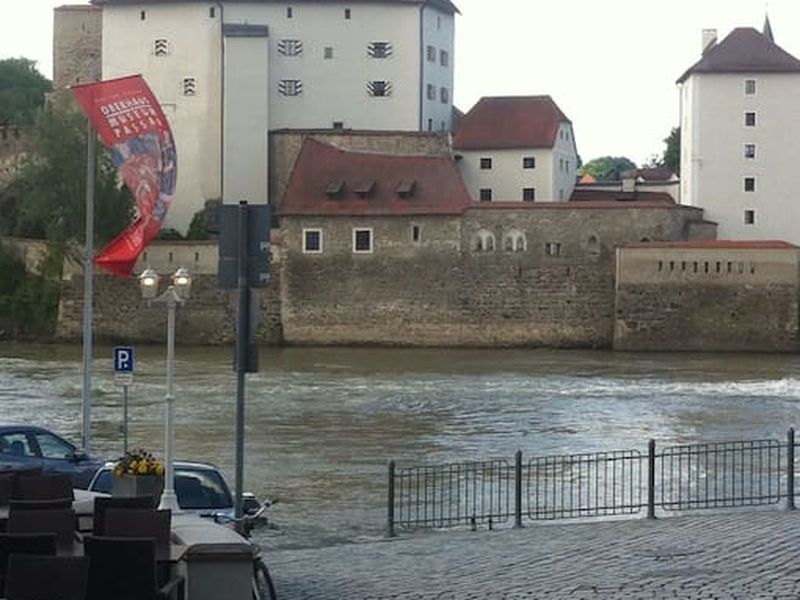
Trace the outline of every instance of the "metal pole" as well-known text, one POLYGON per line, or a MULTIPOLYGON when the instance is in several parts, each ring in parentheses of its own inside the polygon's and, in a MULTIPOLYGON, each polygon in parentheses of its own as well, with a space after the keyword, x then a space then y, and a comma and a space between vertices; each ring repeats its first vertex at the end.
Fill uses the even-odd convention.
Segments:
POLYGON ((650 439, 648 446, 648 486, 647 491, 648 495, 647 516, 648 519, 655 519, 655 457, 655 440, 650 439))
POLYGON ((395 460, 390 460, 388 464, 388 487, 387 510, 387 537, 396 537, 395 524, 395 515, 394 511, 395 499, 395 460))
POLYGON ((787 497, 786 506, 787 510, 795 510, 795 469, 794 465, 795 461, 795 432, 793 428, 790 428, 787 433, 787 497))
POLYGON ((239 212, 238 233, 239 237, 238 256, 238 296, 239 302, 237 320, 237 344, 236 361, 237 383, 236 416, 235 481, 235 518, 240 519, 243 515, 244 441, 245 383, 245 376, 247 368, 247 359, 249 332, 249 288, 247 278, 247 256, 248 208, 246 200, 239 203, 239 212))
POLYGON ((515 528, 522 528, 522 450, 516 451, 515 464, 515 528))
POLYGON ((92 336, 93 306, 93 253, 95 187, 96 155, 96 132, 89 123, 87 129, 87 155, 85 225, 84 270, 83 317, 83 375, 82 398, 82 446, 87 453, 91 453, 91 415, 92 393, 92 368, 93 340, 92 336))
POLYGON ((128 385, 123 385, 123 392, 124 396, 123 405, 123 454, 127 454, 128 448, 128 385))
POLYGON ((175 290, 171 287, 167 291, 166 300, 168 312, 167 337, 167 386, 165 414, 165 480, 159 508, 164 509, 170 509, 174 513, 180 510, 174 490, 174 416, 175 412, 174 383, 175 339, 175 318, 177 299, 175 290))

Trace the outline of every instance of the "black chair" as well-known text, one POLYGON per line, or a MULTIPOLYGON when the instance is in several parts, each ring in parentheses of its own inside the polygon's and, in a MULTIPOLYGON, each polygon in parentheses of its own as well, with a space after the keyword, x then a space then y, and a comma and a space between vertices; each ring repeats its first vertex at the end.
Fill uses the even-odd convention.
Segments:
POLYGON ((10 509, 41 510, 71 508, 72 506, 73 500, 69 498, 53 499, 47 500, 27 500, 13 499, 13 498, 9 500, 8 505, 10 509))
POLYGON ((133 537, 154 539, 156 543, 156 551, 159 558, 169 556, 169 549, 171 538, 171 510, 131 509, 110 508, 106 510, 105 519, 105 535, 113 537, 121 537, 128 538, 133 537))
POLYGON ((5 575, 8 569, 8 563, 10 555, 15 554, 50 556, 56 555, 56 533, 50 533, 24 534, 18 533, 6 533, 0 535, 0 594, 5 588, 5 575))
POLYGON ((108 509, 156 509, 157 499, 149 494, 144 496, 116 497, 107 497, 99 496, 94 499, 93 522, 93 534, 97 536, 105 535, 105 514, 108 509))
POLYGON ((48 475, 32 475, 18 476, 16 482, 13 492, 12 499, 17 500, 28 500, 32 501, 74 499, 73 483, 71 476, 64 474, 50 474, 48 475))
POLYGON ((73 509, 29 510, 11 508, 9 512, 8 533, 55 533, 58 550, 70 554, 76 541, 77 518, 73 509))
POLYGON ((84 550, 90 561, 87 595, 86 600, 167 600, 173 598, 183 600, 185 592, 185 579, 181 576, 176 576, 161 588, 157 588, 155 542, 152 538, 125 538, 94 536, 87 536, 84 540, 84 550))
POLYGON ((87 557, 63 556, 39 556, 12 554, 9 560, 6 590, 6 600, 84 600, 86 596, 89 563, 87 557))

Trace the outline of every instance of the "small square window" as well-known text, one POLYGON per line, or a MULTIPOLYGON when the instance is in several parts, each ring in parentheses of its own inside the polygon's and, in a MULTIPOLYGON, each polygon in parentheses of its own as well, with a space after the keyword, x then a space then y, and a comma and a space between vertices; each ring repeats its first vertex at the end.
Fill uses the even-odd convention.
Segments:
POLYGON ((345 8, 344 11, 344 17, 346 20, 350 20, 351 18, 351 9, 349 8, 345 8))
POLYGON ((756 188, 756 181, 754 177, 745 177, 744 180, 744 192, 755 192, 756 188))
POLYGON ((431 84, 427 84, 427 98, 430 100, 435 100, 437 95, 437 91, 436 86, 435 86, 431 84))
POLYGON ((440 62, 441 66, 446 67, 450 66, 449 65, 449 53, 445 50, 441 50, 440 53, 440 62))
POLYGON ((535 201, 535 188, 523 188, 523 201, 535 201))
POLYGON ((748 159, 754 159, 756 156, 756 144, 745 144, 744 149, 744 157, 748 159))
POLYGON ((303 229, 303 253, 322 253, 322 231, 318 229, 303 229))
POLYGON ((492 189, 488 188, 482 188, 479 193, 480 194, 479 196, 481 201, 492 201, 492 189))
POLYGON ((523 157, 523 168, 526 169, 534 169, 536 166, 536 162, 535 157, 523 157))
POLYGON ((328 60, 333 58, 334 54, 334 50, 333 47, 325 47, 324 50, 324 59, 328 60))
POLYGON ((390 82, 380 80, 378 81, 372 81, 367 83, 367 90, 369 95, 375 97, 383 97, 390 96, 392 91, 392 86, 390 82))
POLYGON ((440 98, 442 103, 445 104, 449 103, 449 92, 448 88, 444 87, 440 87, 440 98))
POLYGON ((750 79, 745 80, 745 95, 754 95, 756 92, 756 80, 750 79))
POLYGON ((367 46, 367 55, 373 58, 380 59, 389 58, 392 54, 392 47, 391 43, 384 41, 376 41, 374 42, 370 42, 367 46))
POLYGON ((492 158, 490 157, 483 157, 481 158, 480 159, 480 167, 483 171, 484 170, 492 169, 492 158))
POLYGON ((302 83, 300 80, 290 79, 279 80, 278 87, 279 93, 284 96, 298 96, 302 94, 302 83))
POLYGON ((290 6, 286 8, 286 17, 290 19, 293 18, 293 8, 290 6))
POLYGON ((545 242, 545 251, 546 255, 551 256, 560 256, 562 251, 561 243, 557 242, 545 242))
POLYGON ((278 53, 284 56, 298 56, 302 54, 303 48, 302 41, 295 39, 283 39, 278 41, 277 45, 278 53))
POLYGON ((344 123, 341 121, 334 121, 332 124, 332 128, 335 129, 344 129, 344 123))
POLYGON ((751 209, 746 209, 744 212, 744 223, 747 225, 755 225, 755 210, 751 209))
POLYGON ((437 58, 437 52, 435 47, 431 45, 428 45, 426 49, 427 60, 431 62, 435 62, 437 58))
POLYGON ((356 253, 370 253, 373 251, 372 238, 372 229, 353 229, 353 251, 356 253))
POLYGON ((745 126, 751 127, 755 127, 756 125, 756 113, 754 112, 745 112, 745 126))

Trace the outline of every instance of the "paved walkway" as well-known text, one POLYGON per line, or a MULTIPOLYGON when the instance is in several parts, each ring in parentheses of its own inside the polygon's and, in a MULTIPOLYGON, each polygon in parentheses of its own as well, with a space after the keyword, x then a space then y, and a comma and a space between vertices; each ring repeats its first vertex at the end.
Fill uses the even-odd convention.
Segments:
POLYGON ((755 600, 800 598, 800 512, 773 511, 721 514, 646 520, 572 524, 529 524, 524 530, 512 530, 406 535, 397 540, 307 550, 275 551, 268 554, 269 566, 277 588, 279 600, 315 599, 416 599, 433 600, 502 599, 580 600, 613 599, 658 600, 662 599, 755 600))

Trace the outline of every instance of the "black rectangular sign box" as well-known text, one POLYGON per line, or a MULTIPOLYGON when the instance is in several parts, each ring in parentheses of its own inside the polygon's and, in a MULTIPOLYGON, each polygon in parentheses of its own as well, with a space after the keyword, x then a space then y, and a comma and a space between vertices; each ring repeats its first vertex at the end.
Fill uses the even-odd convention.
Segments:
MULTIPOLYGON (((270 246, 271 206, 261 205, 246 205, 247 215, 247 271, 248 285, 252 288, 262 288, 268 285, 270 277, 270 246)), ((224 289, 238 289, 239 222, 241 205, 225 204, 220 207, 219 218, 220 231, 219 240, 218 286, 224 289)))

